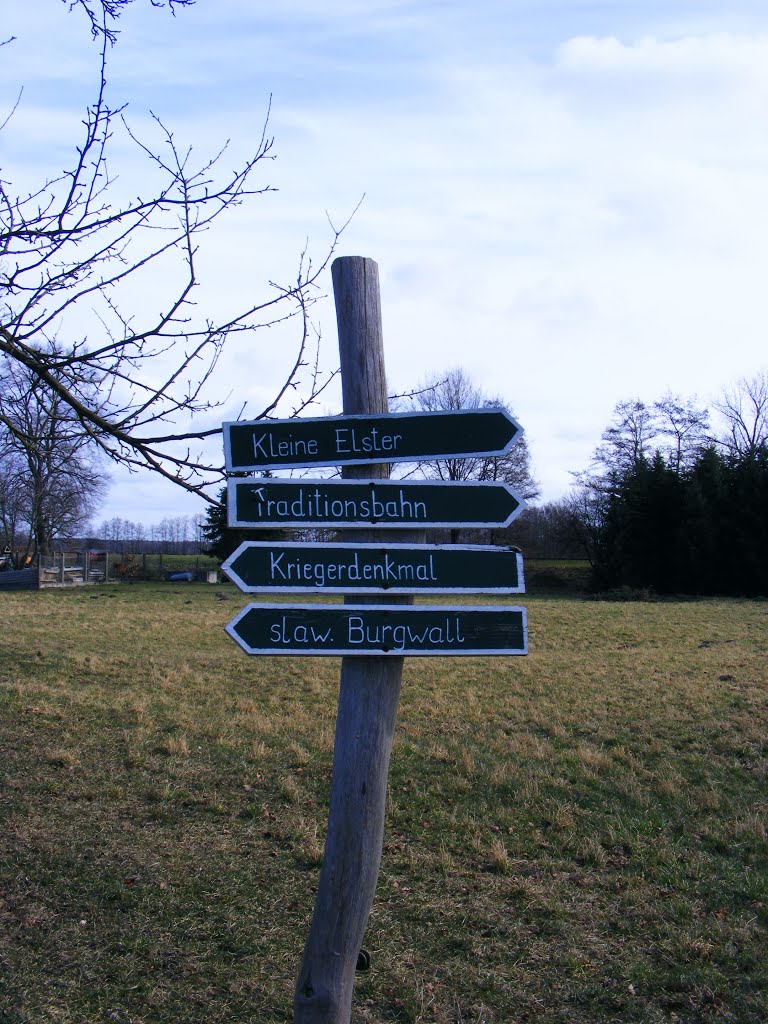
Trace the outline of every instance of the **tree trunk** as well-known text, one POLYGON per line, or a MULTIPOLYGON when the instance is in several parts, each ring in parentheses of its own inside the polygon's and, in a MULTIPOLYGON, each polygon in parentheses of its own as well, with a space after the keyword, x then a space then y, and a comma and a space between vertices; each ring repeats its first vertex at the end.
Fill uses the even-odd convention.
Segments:
MULTIPOLYGON (((342 659, 327 837, 314 913, 295 990, 294 1024, 349 1024, 355 971, 376 887, 382 851, 388 766, 395 729, 404 658, 369 656, 342 659)), ((352 257, 336 259, 332 268, 339 334, 344 414, 386 414, 388 407, 383 351, 377 265, 370 259, 352 257)), ((390 466, 383 464, 345 467, 344 476, 351 478, 388 478, 390 466)), ((384 539, 390 531, 353 531, 356 541, 384 539)), ((399 540, 423 538, 423 531, 397 531, 399 540)), ((389 603, 411 603, 412 598, 389 598, 389 603)), ((387 598, 375 597, 367 603, 380 603, 387 598)))

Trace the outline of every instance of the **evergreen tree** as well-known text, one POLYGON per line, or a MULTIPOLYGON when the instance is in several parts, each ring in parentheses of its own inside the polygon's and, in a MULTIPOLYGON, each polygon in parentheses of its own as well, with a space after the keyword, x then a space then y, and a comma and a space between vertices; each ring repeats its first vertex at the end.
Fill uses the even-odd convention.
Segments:
POLYGON ((704 450, 690 469, 682 474, 670 467, 659 453, 650 461, 642 460, 615 482, 597 533, 592 581, 597 589, 625 586, 651 589, 659 593, 729 594, 751 596, 768 594, 768 449, 764 447, 748 457, 725 456, 712 447, 704 450))
POLYGON ((727 555, 727 519, 730 500, 730 479, 728 462, 713 445, 703 451, 691 470, 686 493, 687 509, 687 531, 688 583, 685 589, 697 593, 708 594, 733 591, 737 574, 727 555))
POLYGON ((611 496, 599 546, 595 570, 596 581, 602 586, 624 585, 639 588, 650 588, 661 593, 669 593, 680 589, 684 575, 684 548, 680 540, 684 533, 685 511, 684 482, 675 471, 669 468, 661 454, 657 453, 651 461, 641 459, 617 484, 611 496))
POLYGON ((768 386, 764 373, 751 382, 741 382, 739 390, 719 410, 730 414, 730 434, 715 443, 706 443, 707 413, 688 401, 669 395, 649 408, 638 400, 620 403, 594 457, 591 472, 578 475, 579 489, 569 504, 574 520, 580 525, 593 568, 593 584, 596 590, 621 586, 652 589, 660 593, 768 595, 768 443, 765 432, 768 386))
POLYGON ((732 569, 736 569, 736 577, 731 592, 749 596, 768 595, 768 444, 764 444, 751 452, 748 457, 733 460, 730 470, 729 506, 726 510, 729 522, 727 550, 732 569))
MULTIPOLYGON (((285 531, 280 529, 228 527, 228 516, 227 488, 221 490, 219 497, 220 504, 209 507, 206 514, 206 521, 201 528, 204 539, 207 543, 206 552, 223 562, 232 554, 241 543, 250 540, 279 540, 285 538, 285 531)), ((264 475, 269 476, 268 470, 264 475)))

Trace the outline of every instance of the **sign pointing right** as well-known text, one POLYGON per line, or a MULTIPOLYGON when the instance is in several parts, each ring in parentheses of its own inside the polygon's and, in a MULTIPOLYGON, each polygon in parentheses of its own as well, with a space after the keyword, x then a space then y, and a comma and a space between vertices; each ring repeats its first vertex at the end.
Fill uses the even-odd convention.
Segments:
POLYGON ((287 526, 368 527, 372 525, 387 527, 429 526, 454 528, 469 527, 506 527, 523 508, 523 501, 506 483, 372 480, 368 481, 326 480, 282 480, 263 478, 256 480, 230 480, 228 486, 229 527, 287 526))
POLYGON ((328 466, 427 460, 505 454, 522 434, 522 428, 504 408, 490 408, 468 410, 272 420, 240 421, 223 423, 226 468, 228 472, 283 468, 305 468, 313 465, 328 466))

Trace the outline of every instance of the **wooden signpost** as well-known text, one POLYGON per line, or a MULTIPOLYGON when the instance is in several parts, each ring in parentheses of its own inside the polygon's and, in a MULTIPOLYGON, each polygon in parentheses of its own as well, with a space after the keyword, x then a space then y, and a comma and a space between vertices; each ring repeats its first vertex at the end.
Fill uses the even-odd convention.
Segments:
POLYGON ((327 834, 314 911, 294 994, 294 1024, 349 1024, 355 971, 372 903, 381 859, 388 770, 405 655, 523 655, 527 653, 526 609, 509 606, 412 605, 414 593, 519 593, 523 591, 522 556, 508 548, 426 545, 424 527, 507 526, 524 505, 507 484, 388 481, 390 463, 505 454, 522 430, 504 410, 488 409, 446 413, 388 414, 377 266, 372 260, 352 256, 335 260, 332 270, 339 336, 344 416, 319 419, 224 424, 226 466, 232 473, 341 464, 343 480, 236 479, 228 484, 229 525, 240 527, 338 527, 356 538, 328 545, 246 541, 222 566, 242 590, 254 593, 345 593, 344 604, 251 603, 226 627, 229 634, 250 655, 342 655, 327 834), (358 595, 377 593, 377 603, 363 603, 358 595))

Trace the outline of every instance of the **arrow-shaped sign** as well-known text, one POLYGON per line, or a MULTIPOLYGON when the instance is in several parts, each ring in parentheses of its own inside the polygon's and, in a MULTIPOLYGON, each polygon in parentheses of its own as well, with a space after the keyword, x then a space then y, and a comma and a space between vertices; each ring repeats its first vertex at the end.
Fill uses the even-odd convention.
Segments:
POLYGON ((365 481, 261 479, 257 482, 246 480, 230 480, 228 486, 228 522, 230 527, 286 526, 363 527, 406 527, 423 526, 446 527, 506 527, 523 508, 523 500, 505 483, 422 481, 417 482, 370 480, 365 481))
POLYGON ((287 655, 523 655, 527 653, 526 610, 519 607, 464 607, 376 605, 316 605, 250 604, 226 628, 227 632, 248 654, 287 655))
POLYGON ((504 547, 444 545, 371 544, 278 542, 245 542, 222 564, 222 569, 242 591, 251 593, 272 592, 315 593, 415 593, 489 593, 507 594, 523 592, 522 555, 518 551, 504 547))
POLYGON ((226 422, 223 427, 226 470, 232 472, 276 468, 349 465, 376 462, 389 463, 505 454, 522 433, 520 425, 502 408, 379 415, 226 422))

